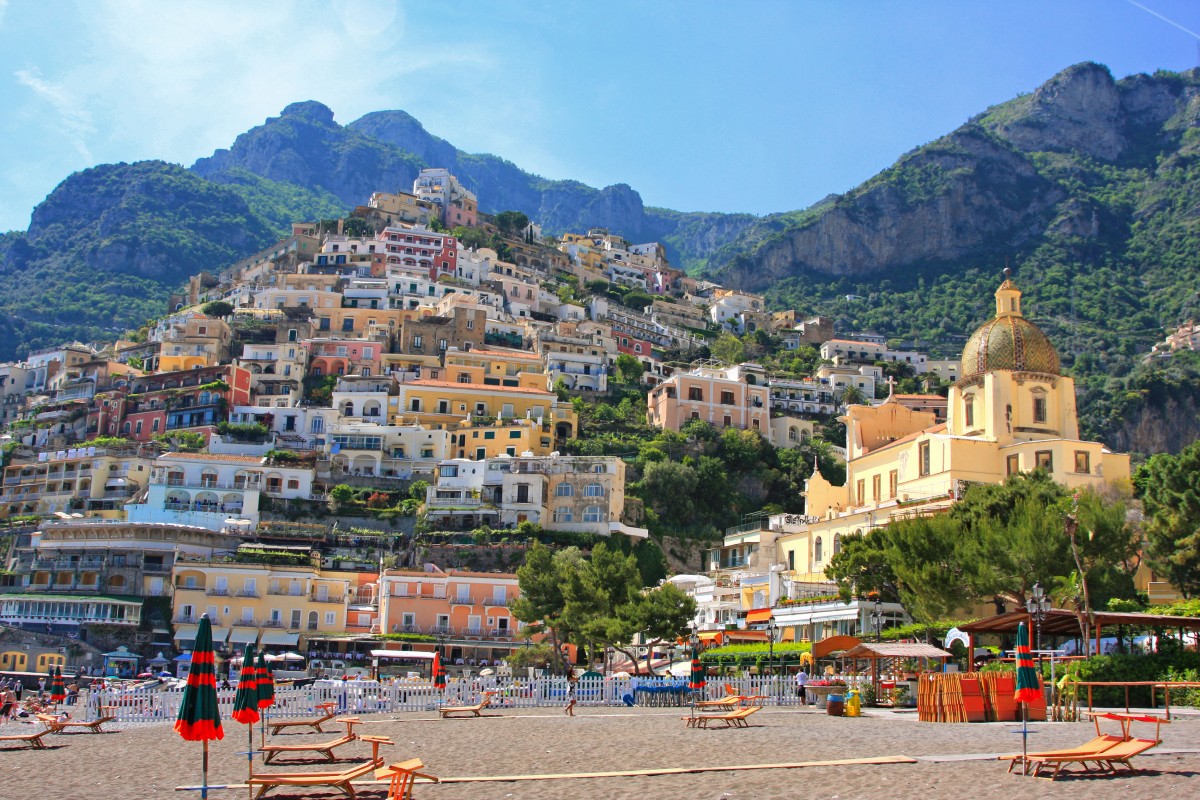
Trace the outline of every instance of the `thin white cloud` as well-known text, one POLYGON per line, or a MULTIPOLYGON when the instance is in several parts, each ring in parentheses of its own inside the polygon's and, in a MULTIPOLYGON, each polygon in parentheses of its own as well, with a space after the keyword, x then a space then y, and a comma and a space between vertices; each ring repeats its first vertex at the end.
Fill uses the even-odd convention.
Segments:
POLYGON ((1200 35, 1175 21, 1152 9, 1133 0, 1126 0, 1132 5, 1139 9, 1144 11, 1200 41, 1200 35))
POLYGON ((42 100, 49 104, 57 116, 60 131, 72 145, 81 157, 88 161, 93 160, 87 141, 96 131, 90 114, 64 86, 44 79, 36 68, 17 70, 14 75, 20 84, 30 89, 42 100))

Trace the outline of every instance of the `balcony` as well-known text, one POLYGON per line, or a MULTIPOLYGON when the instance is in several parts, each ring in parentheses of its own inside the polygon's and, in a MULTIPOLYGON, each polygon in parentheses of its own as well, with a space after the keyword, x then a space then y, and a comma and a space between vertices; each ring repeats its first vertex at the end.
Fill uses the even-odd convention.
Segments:
POLYGON ((449 625, 436 624, 430 627, 427 633, 436 636, 451 636, 456 633, 456 629, 449 625))
POLYGON ((299 589, 295 589, 279 587, 273 587, 267 590, 268 595, 279 596, 304 597, 305 593, 299 589))
POLYGON ((484 603, 484 607, 506 607, 508 604, 508 598, 498 598, 492 597, 490 598, 485 598, 484 603))
POLYGON ((281 619, 268 619, 261 622, 260 627, 264 628, 279 629, 284 627, 284 621, 281 619))
POLYGON ((449 598, 451 605, 474 605, 475 601, 471 595, 456 595, 449 598))
POLYGON ((193 614, 177 614, 172 621, 175 624, 199 624, 199 615, 193 614))
POLYGON ((397 633, 419 634, 423 632, 419 625, 411 624, 397 624, 392 626, 392 632, 397 633))
POLYGON ((175 591, 180 592, 187 592, 191 591, 198 592, 206 592, 206 587, 202 585, 196 585, 192 586, 184 585, 176 585, 175 591))
POLYGON ((240 598, 260 598, 261 594, 255 589, 245 589, 245 588, 236 592, 236 596, 240 598))
POLYGON ((229 597, 233 595, 228 588, 218 587, 214 587, 206 590, 206 595, 216 597, 229 597))
POLYGON ((345 595, 327 595, 323 597, 314 592, 309 599, 314 602, 320 603, 337 604, 339 605, 344 604, 345 599, 345 595))
POLYGON ((212 481, 205 481, 202 479, 188 479, 168 479, 165 484, 171 487, 202 489, 212 489, 244 491, 246 488, 257 489, 257 485, 248 487, 244 484, 238 486, 236 481, 235 483, 212 481))
POLYGON ((488 637, 494 639, 511 639, 513 634, 513 629, 509 628, 496 628, 494 629, 490 629, 487 633, 488 637))

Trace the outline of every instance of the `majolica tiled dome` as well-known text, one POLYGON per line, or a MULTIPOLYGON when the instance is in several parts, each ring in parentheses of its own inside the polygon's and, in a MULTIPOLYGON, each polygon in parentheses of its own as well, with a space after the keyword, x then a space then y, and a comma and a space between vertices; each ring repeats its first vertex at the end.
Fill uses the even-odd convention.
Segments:
POLYGON ((963 351, 961 362, 961 378, 967 378, 996 370, 1025 371, 1059 375, 1061 368, 1057 352, 1047 336, 1034 324, 1023 317, 1020 311, 1020 292, 1011 281, 1006 279, 996 293, 997 315, 977 329, 970 337, 963 351))

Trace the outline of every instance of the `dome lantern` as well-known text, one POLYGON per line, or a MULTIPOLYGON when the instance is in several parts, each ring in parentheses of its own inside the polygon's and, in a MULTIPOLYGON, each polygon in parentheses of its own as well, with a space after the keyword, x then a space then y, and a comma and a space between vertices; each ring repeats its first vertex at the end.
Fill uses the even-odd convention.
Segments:
POLYGON ((1060 361, 1055 348, 1043 331, 1023 316, 1020 307, 1021 292, 1012 281, 1006 268, 1005 279, 996 292, 996 316, 979 327, 968 340, 961 358, 961 379, 966 380, 986 373, 1000 370, 1007 371, 1034 372, 1053 375, 1061 375, 1060 361))

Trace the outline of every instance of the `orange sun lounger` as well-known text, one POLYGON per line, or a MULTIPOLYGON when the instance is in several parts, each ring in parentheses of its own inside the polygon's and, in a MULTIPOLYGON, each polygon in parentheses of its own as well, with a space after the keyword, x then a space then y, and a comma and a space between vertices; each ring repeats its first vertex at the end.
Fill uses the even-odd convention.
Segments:
POLYGON ((376 780, 391 779, 386 800, 411 800, 413 786, 417 778, 424 778, 435 783, 439 782, 438 777, 417 771, 425 767, 420 759, 411 759, 403 762, 398 762, 376 770, 375 775, 376 780))
POLYGON ((285 787, 302 790, 323 786, 337 789, 351 798, 356 797, 352 781, 372 774, 380 764, 376 761, 369 761, 354 766, 341 772, 281 773, 274 773, 254 775, 246 781, 248 785, 260 789, 255 796, 256 800, 274 788, 285 787))
POLYGON ((1086 769, 1087 763, 1095 763, 1100 769, 1116 773, 1116 764, 1122 764, 1131 772, 1136 771, 1130 761, 1134 756, 1142 754, 1159 744, 1158 740, 1144 739, 1133 739, 1117 743, 1097 753, 1064 756, 1060 755, 1030 756, 1028 762, 1033 768, 1032 775, 1040 778, 1042 769, 1053 764, 1054 770, 1048 779, 1055 780, 1065 765, 1075 763, 1083 764, 1086 769))
POLYGON ((476 717, 481 716, 481 711, 490 706, 492 698, 497 692, 491 691, 487 691, 483 693, 483 699, 478 703, 473 705, 457 706, 442 706, 438 710, 442 718, 447 718, 449 715, 459 713, 469 713, 476 717))
POLYGON ((45 724, 51 733, 60 734, 72 728, 81 728, 94 733, 103 733, 101 726, 105 723, 116 720, 116 716, 110 713, 111 709, 106 707, 101 710, 102 715, 96 719, 89 721, 61 720, 53 715, 37 713, 36 717, 45 724))
POLYGON ((48 727, 41 730, 33 733, 23 734, 18 734, 0 735, 0 741, 5 741, 24 742, 31 749, 46 749, 46 745, 41 739, 52 731, 48 727))
POLYGON ((722 714, 700 714, 688 717, 683 717, 689 727, 709 728, 709 723, 719 721, 725 723, 725 727, 749 727, 747 719, 752 714, 760 710, 763 706, 747 706, 722 714))
POLYGON ((267 723, 271 730, 271 735, 277 735, 283 730, 288 728, 309 727, 314 728, 316 732, 323 732, 321 725, 333 719, 336 715, 336 703, 323 703, 314 707, 323 715, 312 719, 301 719, 267 723))

